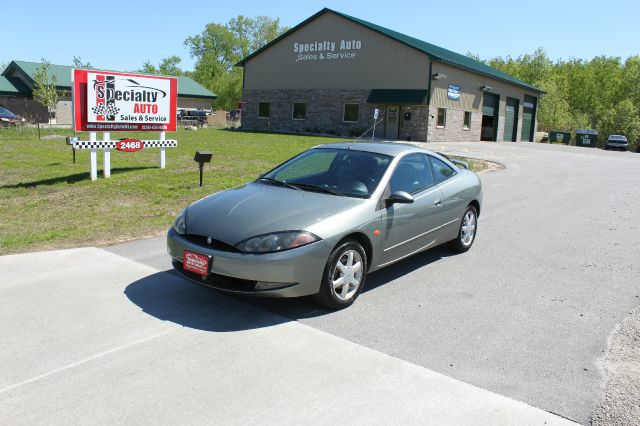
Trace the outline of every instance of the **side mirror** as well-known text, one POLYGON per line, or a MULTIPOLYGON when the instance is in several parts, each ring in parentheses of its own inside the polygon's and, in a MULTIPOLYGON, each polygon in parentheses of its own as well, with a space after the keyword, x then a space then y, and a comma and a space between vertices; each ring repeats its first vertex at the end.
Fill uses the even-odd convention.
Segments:
POLYGON ((389 197, 385 200, 388 207, 389 206, 397 203, 400 204, 409 204, 414 202, 414 198, 408 193, 404 191, 397 191, 392 193, 391 193, 389 197))

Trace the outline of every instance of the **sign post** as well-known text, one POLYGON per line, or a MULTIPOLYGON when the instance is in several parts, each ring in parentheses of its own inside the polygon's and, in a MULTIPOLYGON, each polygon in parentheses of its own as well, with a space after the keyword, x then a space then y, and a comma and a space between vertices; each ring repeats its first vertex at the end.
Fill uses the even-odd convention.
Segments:
MULTIPOLYGON (((104 152, 104 168, 103 172, 105 178, 109 178, 111 176, 110 159, 110 149, 105 147, 104 152)), ((103 135, 103 139, 105 142, 110 140, 110 132, 104 132, 103 135)))
MULTIPOLYGON (((160 151, 160 167, 161 169, 165 169, 166 163, 166 148, 161 146, 160 151)), ((165 140, 165 132, 163 131, 164 132, 160 132, 160 140, 165 140)))
POLYGON ((89 132, 89 141, 75 141, 73 145, 74 149, 90 149, 90 172, 91 180, 97 180, 97 149, 104 149, 104 178, 111 177, 111 148, 126 152, 134 152, 147 147, 160 147, 160 168, 166 168, 166 148, 178 146, 176 140, 166 140, 166 131, 175 132, 177 125, 177 78, 96 70, 72 69, 72 89, 74 131, 89 132), (147 140, 129 139, 111 140, 111 131, 157 131, 161 134, 159 140, 147 140), (97 141, 96 131, 103 131, 102 142, 97 141))
MULTIPOLYGON (((92 181, 98 180, 97 179, 97 149, 95 148, 91 148, 90 151, 90 177, 92 181)), ((90 142, 96 142, 96 132, 90 132, 89 135, 90 142)))

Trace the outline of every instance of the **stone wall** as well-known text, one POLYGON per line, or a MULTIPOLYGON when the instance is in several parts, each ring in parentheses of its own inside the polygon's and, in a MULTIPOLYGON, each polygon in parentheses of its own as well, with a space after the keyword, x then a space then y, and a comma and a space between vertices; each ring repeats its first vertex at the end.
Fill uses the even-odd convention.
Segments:
POLYGON ((428 133, 428 142, 447 142, 451 141, 472 142, 480 141, 482 118, 481 112, 475 111, 472 112, 471 123, 470 129, 464 129, 464 111, 455 109, 447 109, 446 124, 443 128, 437 127, 437 114, 438 108, 431 105, 428 133))
MULTIPOLYGON (((311 89, 307 90, 245 89, 243 92, 242 129, 266 131, 264 130, 298 133, 327 134, 348 137, 355 137, 359 136, 373 125, 373 114, 376 107, 381 109, 379 119, 384 117, 384 108, 380 105, 367 104, 367 99, 371 90, 311 89), (343 122, 344 103, 357 103, 359 107, 358 122, 343 122), (292 118, 293 102, 306 103, 306 118, 302 120, 292 118), (258 118, 258 102, 270 102, 269 118, 258 118)), ((384 120, 376 126, 376 137, 384 138, 384 120)), ((367 137, 371 137, 370 130, 367 137)))
POLYGON ((427 141, 428 126, 430 121, 429 116, 429 111, 428 106, 424 105, 402 106, 400 114, 400 119, 399 140, 405 140, 418 141, 422 142, 427 141), (405 121, 405 114, 410 112, 411 116, 409 121, 405 121))

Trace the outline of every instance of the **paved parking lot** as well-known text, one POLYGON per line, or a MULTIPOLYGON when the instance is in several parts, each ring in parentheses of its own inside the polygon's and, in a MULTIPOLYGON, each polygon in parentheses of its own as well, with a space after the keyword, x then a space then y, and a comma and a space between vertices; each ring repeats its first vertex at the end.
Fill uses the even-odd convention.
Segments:
POLYGON ((611 332, 640 301, 639 226, 634 217, 640 209, 640 155, 540 144, 428 144, 429 149, 494 160, 506 165, 506 170, 481 175, 486 196, 474 249, 458 256, 442 248, 420 254, 370 276, 366 290, 350 309, 329 313, 308 300, 250 300, 231 297, 187 283, 171 273, 162 237, 107 248, 0 257, 1 340, 6 343, 0 351, 0 423, 31 422, 53 419, 55 424, 94 418, 98 423, 119 420, 204 423, 214 415, 221 419, 257 423, 265 419, 292 423, 303 414, 327 424, 346 419, 362 422, 481 424, 563 422, 534 407, 586 424, 601 402, 604 379, 601 366, 611 332), (24 272, 27 265, 38 265, 38 274, 24 272))

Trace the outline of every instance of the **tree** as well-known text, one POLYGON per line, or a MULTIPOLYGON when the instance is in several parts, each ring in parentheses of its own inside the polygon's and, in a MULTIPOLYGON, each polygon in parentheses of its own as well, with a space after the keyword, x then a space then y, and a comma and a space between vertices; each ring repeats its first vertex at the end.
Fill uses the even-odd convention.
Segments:
POLYGON ((218 97, 214 104, 215 107, 227 110, 235 109, 242 95, 242 69, 234 66, 237 62, 274 39, 288 29, 280 26, 280 21, 266 16, 259 16, 255 18, 248 18, 241 15, 224 24, 212 23, 206 25, 202 33, 189 37, 184 42, 192 57, 196 59, 196 64, 192 77, 201 84, 216 93, 218 97))
POLYGON ((50 75, 50 63, 46 60, 42 58, 42 63, 38 69, 34 72, 34 80, 33 99, 38 102, 47 107, 49 115, 49 122, 52 118, 52 114, 55 110, 59 99, 59 95, 56 87, 57 79, 55 75, 50 75))
POLYGON ((158 74, 158 71, 156 67, 148 60, 143 63, 143 64, 141 69, 140 69, 136 71, 145 74, 158 74))
POLYGON ((160 64, 158 68, 159 74, 170 76, 179 76, 183 75, 183 71, 178 66, 181 61, 180 57, 176 55, 170 56, 162 59, 160 64))
POLYGON ((185 73, 180 69, 178 65, 181 61, 181 57, 174 55, 162 59, 158 67, 155 66, 148 60, 143 63, 142 68, 137 71, 145 74, 153 74, 171 76, 180 76, 185 73))
POLYGON ((93 68, 90 62, 83 62, 81 58, 78 56, 74 56, 73 59, 73 67, 76 68, 91 69, 93 68))

